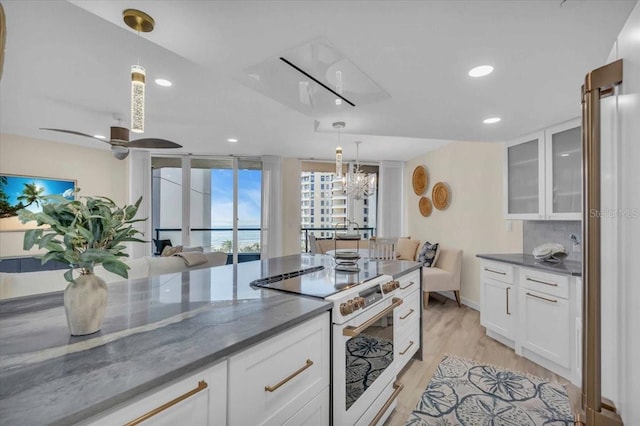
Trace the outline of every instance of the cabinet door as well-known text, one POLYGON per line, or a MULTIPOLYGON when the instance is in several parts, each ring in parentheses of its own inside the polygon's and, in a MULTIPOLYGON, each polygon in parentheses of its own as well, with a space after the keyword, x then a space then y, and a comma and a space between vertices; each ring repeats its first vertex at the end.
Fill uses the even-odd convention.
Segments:
POLYGON ((543 219, 545 210, 544 187, 545 183, 544 154, 544 132, 537 132, 507 143, 505 150, 504 167, 505 172, 504 183, 505 217, 509 219, 543 219))
POLYGON ((482 279, 481 325, 492 331, 509 339, 514 340, 514 335, 513 303, 514 298, 512 285, 484 277, 482 279))
POLYGON ((546 177, 546 215, 548 219, 569 220, 581 220, 582 194, 581 161, 581 131, 580 120, 573 120, 550 128, 545 131, 546 177))
POLYGON ((521 294, 520 313, 523 317, 522 346, 553 362, 566 368, 570 368, 570 350, 571 340, 569 307, 567 299, 523 288, 521 294))

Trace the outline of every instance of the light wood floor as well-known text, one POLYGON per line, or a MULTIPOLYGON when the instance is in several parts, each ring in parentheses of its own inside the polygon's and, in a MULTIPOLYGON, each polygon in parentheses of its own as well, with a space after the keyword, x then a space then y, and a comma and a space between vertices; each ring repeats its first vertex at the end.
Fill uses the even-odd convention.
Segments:
POLYGON ((565 384, 575 412, 579 406, 580 396, 580 389, 570 383, 565 379, 518 355, 511 349, 486 336, 484 327, 480 325, 479 312, 465 306, 458 308, 455 301, 437 295, 431 297, 427 309, 423 311, 423 361, 411 360, 397 379, 405 386, 398 398, 397 407, 384 425, 389 426, 403 426, 416 405, 444 355, 449 354, 503 367, 511 370, 524 372, 565 384))

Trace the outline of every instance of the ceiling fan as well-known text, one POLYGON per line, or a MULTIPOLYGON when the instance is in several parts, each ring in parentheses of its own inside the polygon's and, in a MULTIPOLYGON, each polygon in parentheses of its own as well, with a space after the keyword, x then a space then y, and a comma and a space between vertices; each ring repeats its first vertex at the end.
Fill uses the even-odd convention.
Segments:
POLYGON ((129 141, 129 129, 113 125, 110 129, 110 140, 103 139, 87 134, 71 130, 48 128, 39 128, 42 130, 47 130, 83 136, 101 141, 102 142, 109 143, 114 157, 120 160, 125 159, 129 153, 129 148, 154 149, 158 149, 181 148, 183 146, 168 140, 156 138, 146 138, 129 141))

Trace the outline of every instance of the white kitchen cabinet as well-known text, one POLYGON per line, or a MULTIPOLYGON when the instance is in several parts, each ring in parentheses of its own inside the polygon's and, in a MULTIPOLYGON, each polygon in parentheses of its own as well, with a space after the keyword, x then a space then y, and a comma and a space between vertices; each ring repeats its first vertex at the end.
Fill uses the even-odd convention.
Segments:
POLYGON ((394 336, 396 336, 394 347, 394 358, 398 360, 397 367, 398 373, 402 370, 414 355, 420 346, 420 318, 421 312, 420 271, 418 270, 399 278, 400 288, 400 297, 404 303, 394 310, 394 336))
POLYGON ((572 120, 545 130, 546 201, 546 219, 569 220, 581 220, 582 201, 581 150, 581 125, 580 120, 572 120))
POLYGON ((483 261, 481 275, 481 307, 480 317, 481 325, 485 327, 488 335, 513 348, 514 332, 514 314, 515 304, 513 267, 502 263, 483 261))
POLYGON ((579 120, 572 120, 543 130, 526 135, 505 144, 503 189, 504 193, 504 213, 506 219, 535 220, 581 220, 581 137, 579 120))
POLYGON ((481 323, 487 330, 509 340, 509 342, 502 342, 512 346, 514 337, 514 319, 513 312, 514 304, 513 285, 506 283, 497 281, 483 276, 481 284, 482 288, 481 299, 482 297, 481 323))
POLYGON ((481 276, 481 323, 486 329, 487 335, 514 349, 517 354, 525 357, 571 381, 578 385, 580 381, 581 338, 581 322, 579 304, 581 287, 579 278, 500 262, 482 260, 481 276))
POLYGON ((229 358, 228 411, 228 426, 259 425, 281 425, 287 422, 318 395, 328 389, 330 381, 330 324, 329 311, 304 323, 241 352, 229 358))
POLYGON ((83 424, 94 426, 110 426, 118 424, 138 424, 138 421, 156 426, 172 426, 178 424, 187 424, 197 426, 226 425, 227 362, 224 360, 197 373, 162 386, 160 390, 149 392, 132 402, 118 406, 89 420, 83 424))
POLYGON ((506 144, 504 158, 505 169, 504 182, 505 216, 510 219, 543 219, 545 210, 544 186, 545 176, 544 149, 545 151, 544 132, 536 132, 519 138, 506 144))

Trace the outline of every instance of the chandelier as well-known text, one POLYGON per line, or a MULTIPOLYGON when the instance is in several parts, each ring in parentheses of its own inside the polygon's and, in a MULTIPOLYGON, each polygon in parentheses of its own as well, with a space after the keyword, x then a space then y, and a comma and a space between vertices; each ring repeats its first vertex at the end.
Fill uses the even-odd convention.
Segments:
MULTIPOLYGON (((355 141, 356 147, 356 161, 355 165, 349 165, 349 171, 342 177, 342 149, 339 145, 336 149, 336 176, 341 179, 344 193, 356 200, 361 200, 374 194, 376 189, 376 178, 375 174, 368 174, 362 171, 359 162, 359 145, 363 142, 359 141, 355 141)), ((334 122, 332 126, 338 130, 338 142, 340 146, 340 129, 345 127, 345 122, 334 122)))
POLYGON ((376 178, 375 174, 367 174, 362 171, 359 164, 359 145, 363 142, 359 141, 356 141, 356 160, 355 167, 351 168, 351 166, 344 179, 344 189, 345 193, 352 196, 356 200, 360 200, 374 194, 376 187, 376 178))

